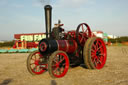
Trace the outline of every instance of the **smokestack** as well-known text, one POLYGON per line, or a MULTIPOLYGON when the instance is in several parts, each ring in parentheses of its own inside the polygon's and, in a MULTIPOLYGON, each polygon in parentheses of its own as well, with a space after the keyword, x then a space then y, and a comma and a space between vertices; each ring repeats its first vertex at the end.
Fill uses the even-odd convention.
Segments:
POLYGON ((47 39, 50 38, 51 34, 51 26, 52 22, 51 21, 52 17, 51 13, 52 15, 52 6, 50 5, 45 5, 44 10, 45 8, 45 18, 46 30, 46 37, 47 39))

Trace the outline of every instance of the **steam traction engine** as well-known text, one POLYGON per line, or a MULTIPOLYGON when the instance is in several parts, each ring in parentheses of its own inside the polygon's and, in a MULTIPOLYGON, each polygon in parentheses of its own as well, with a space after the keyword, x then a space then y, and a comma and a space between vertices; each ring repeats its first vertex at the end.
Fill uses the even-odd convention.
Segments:
POLYGON ((86 23, 83 23, 79 24, 76 30, 65 32, 63 28, 62 27, 63 24, 60 23, 60 20, 56 25, 51 31, 51 13, 52 8, 50 5, 46 5, 45 8, 45 12, 46 30, 46 39, 42 39, 39 43, 39 51, 36 51, 32 53, 28 56, 27 63, 27 67, 29 72, 34 75, 37 74, 41 74, 48 70, 49 74, 54 78, 58 78, 62 77, 67 73, 69 66, 76 65, 84 64, 88 69, 100 69, 104 67, 106 60, 107 55, 106 48, 106 47, 103 40, 100 38, 93 36, 90 28, 86 23))

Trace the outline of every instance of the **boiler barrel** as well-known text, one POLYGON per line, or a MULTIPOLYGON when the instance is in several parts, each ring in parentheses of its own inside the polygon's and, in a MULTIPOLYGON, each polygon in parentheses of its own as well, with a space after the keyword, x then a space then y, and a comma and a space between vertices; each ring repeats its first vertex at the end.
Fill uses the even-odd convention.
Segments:
POLYGON ((76 50, 78 46, 77 45, 76 41, 74 40, 52 40, 42 39, 39 43, 39 51, 42 53, 49 53, 53 52, 57 50, 63 51, 69 53, 74 53, 76 50))

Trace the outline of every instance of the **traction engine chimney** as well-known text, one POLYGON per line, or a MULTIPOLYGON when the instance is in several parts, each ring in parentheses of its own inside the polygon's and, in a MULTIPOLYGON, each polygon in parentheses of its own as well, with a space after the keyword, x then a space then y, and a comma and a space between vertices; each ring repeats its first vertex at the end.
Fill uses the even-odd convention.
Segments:
POLYGON ((46 30, 46 37, 47 39, 50 38, 51 34, 51 29, 52 19, 51 21, 52 17, 52 6, 50 5, 45 5, 44 9, 45 11, 45 20, 46 28, 45 26, 46 30))

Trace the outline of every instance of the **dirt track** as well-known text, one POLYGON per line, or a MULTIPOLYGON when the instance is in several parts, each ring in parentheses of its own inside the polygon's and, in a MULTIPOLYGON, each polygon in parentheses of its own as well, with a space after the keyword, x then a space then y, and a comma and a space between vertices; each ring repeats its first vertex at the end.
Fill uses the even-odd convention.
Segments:
POLYGON ((107 47, 108 53, 107 62, 104 68, 100 70, 92 70, 86 69, 80 66, 74 68, 70 68, 66 76, 62 78, 56 79, 52 79, 47 72, 41 75, 33 76, 27 71, 26 66, 26 60, 28 55, 29 55, 28 53, 24 54, 25 53, 6 54, 0 54, 0 85, 128 85, 128 46, 120 46, 122 47, 116 46, 110 46, 112 47, 107 47))

